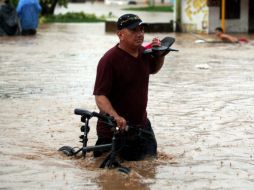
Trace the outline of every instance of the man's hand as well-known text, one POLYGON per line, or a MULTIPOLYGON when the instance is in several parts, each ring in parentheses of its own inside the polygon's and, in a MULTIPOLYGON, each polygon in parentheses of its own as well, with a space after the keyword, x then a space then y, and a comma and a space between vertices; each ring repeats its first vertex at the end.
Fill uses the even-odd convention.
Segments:
POLYGON ((152 48, 153 47, 157 47, 162 45, 161 44, 160 40, 156 37, 154 37, 151 43, 152 48))
POLYGON ((125 130, 126 125, 126 121, 123 117, 119 116, 112 106, 111 103, 107 97, 103 95, 96 95, 95 97, 96 103, 99 109, 104 113, 108 114, 113 117, 116 121, 117 125, 120 129, 121 130, 125 130))
MULTIPOLYGON (((154 55, 158 57, 163 57, 169 53, 171 51, 167 50, 163 50, 165 51, 160 51, 154 52, 154 55)), ((161 45, 161 41, 156 37, 154 38, 153 39, 151 43, 151 46, 154 47, 160 47, 161 45)))
POLYGON ((126 127, 126 121, 123 117, 119 116, 113 116, 116 121, 117 125, 121 131, 124 131, 126 127))

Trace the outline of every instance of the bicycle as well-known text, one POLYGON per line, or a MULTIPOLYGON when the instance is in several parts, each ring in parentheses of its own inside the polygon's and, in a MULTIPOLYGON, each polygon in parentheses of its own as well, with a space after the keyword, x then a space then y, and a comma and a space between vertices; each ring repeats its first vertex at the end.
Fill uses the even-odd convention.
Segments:
MULTIPOLYGON (((118 141, 120 137, 119 136, 120 131, 114 118, 108 115, 102 114, 95 112, 91 112, 87 110, 81 109, 76 109, 75 108, 74 113, 81 116, 81 122, 85 123, 83 124, 80 129, 83 133, 80 137, 82 145, 77 151, 75 147, 65 146, 62 147, 58 150, 69 156, 74 156, 81 152, 83 157, 85 158, 87 152, 96 151, 110 150, 109 154, 108 155, 102 163, 101 162, 100 168, 119 168, 119 171, 126 173, 130 173, 130 169, 122 166, 121 165, 117 159, 117 155, 119 151, 119 148, 117 148, 117 141, 118 141), (88 142, 88 134, 90 130, 89 122, 92 117, 96 117, 99 119, 103 122, 107 124, 108 128, 109 126, 113 132, 112 141, 112 143, 100 145, 91 146, 87 146, 88 142)), ((141 135, 142 134, 149 136, 154 136, 154 134, 150 132, 143 129, 128 125, 128 121, 126 126, 125 131, 132 130, 141 135)))

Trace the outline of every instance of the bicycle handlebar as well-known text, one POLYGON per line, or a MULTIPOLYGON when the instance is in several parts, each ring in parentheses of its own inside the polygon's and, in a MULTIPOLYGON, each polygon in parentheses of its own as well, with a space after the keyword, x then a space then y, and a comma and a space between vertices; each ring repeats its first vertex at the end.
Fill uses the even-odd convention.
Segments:
POLYGON ((98 118, 108 125, 110 125, 112 127, 117 127, 117 124, 115 120, 112 116, 107 115, 98 113, 96 112, 92 112, 92 115, 98 118))
POLYGON ((74 112, 77 116, 78 115, 84 116, 89 119, 93 117, 96 117, 112 127, 117 127, 116 121, 115 121, 113 117, 106 115, 95 112, 91 112, 86 110, 80 109, 75 109, 74 112))
MULTIPOLYGON (((91 112, 86 110, 80 109, 75 109, 74 112, 77 116, 78 115, 84 116, 89 119, 93 117, 96 117, 101 120, 105 123, 111 127, 117 128, 117 124, 115 120, 112 116, 107 115, 95 112, 91 112)), ((153 136, 154 134, 152 132, 144 130, 145 129, 135 127, 130 125, 129 126, 127 121, 127 124, 125 128, 125 131, 127 131, 131 129, 137 131, 138 131, 145 134, 151 135, 153 136)))

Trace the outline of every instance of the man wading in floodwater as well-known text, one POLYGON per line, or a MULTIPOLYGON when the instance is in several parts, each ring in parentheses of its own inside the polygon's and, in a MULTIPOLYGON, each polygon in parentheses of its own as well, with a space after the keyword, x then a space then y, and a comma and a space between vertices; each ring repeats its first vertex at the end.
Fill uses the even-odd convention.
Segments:
POLYGON ((221 27, 217 27, 215 30, 215 35, 219 38, 224 42, 237 43, 248 43, 248 40, 245 38, 238 38, 234 36, 227 34, 226 35, 221 27))
MULTIPOLYGON (((168 52, 154 56, 150 54, 143 54, 145 49, 142 45, 144 38, 144 24, 138 16, 133 14, 125 14, 120 17, 117 22, 117 35, 120 42, 105 53, 98 63, 97 74, 95 83, 94 92, 96 103, 101 113, 108 114, 115 119, 123 135, 126 137, 124 143, 120 145, 123 142, 118 142, 120 156, 126 160, 139 160, 143 159, 147 156, 157 156, 157 143, 149 120, 148 120, 146 111, 148 98, 148 93, 149 75, 157 73, 163 65, 164 61, 164 57, 168 52), (127 121, 133 126, 142 128, 147 131, 151 132, 152 136, 142 138, 132 131, 125 131, 126 123, 127 121)), ((112 142, 112 131, 100 120, 98 120, 97 127, 97 132, 98 138, 96 145, 106 144, 112 142)), ((157 37, 152 40, 152 45, 156 46, 160 46, 160 41, 157 37)), ((101 155, 102 151, 95 151, 93 156, 97 157, 101 155)))

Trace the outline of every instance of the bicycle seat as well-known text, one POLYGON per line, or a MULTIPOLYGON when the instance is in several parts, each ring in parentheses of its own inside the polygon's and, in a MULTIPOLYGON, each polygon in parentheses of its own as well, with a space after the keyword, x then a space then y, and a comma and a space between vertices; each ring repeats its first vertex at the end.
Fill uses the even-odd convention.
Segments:
POLYGON ((87 111, 87 110, 82 109, 78 109, 78 108, 74 110, 74 113, 77 115, 79 115, 91 118, 92 116, 93 118, 93 116, 92 112, 87 111))

